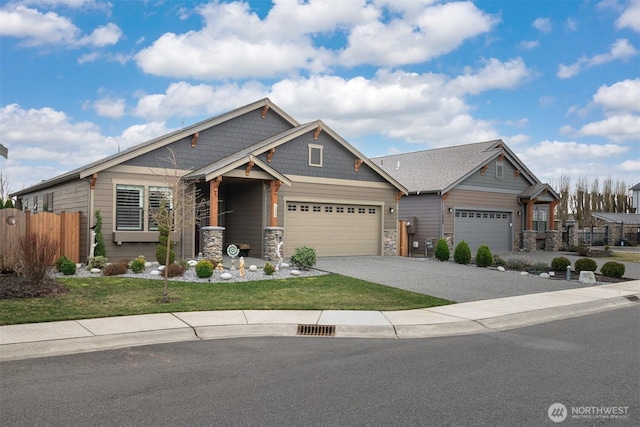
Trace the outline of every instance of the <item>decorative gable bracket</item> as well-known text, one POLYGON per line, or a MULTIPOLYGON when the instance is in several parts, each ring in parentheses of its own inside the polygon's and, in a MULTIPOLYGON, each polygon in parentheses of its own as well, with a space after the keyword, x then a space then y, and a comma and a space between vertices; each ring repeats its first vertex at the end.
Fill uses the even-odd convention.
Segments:
POLYGON ((321 134, 322 128, 321 126, 318 126, 315 130, 314 132, 313 139, 316 140, 318 139, 320 132, 321 134))
POLYGON ((250 160, 247 164, 245 170, 246 177, 247 176, 249 176, 251 170, 254 165, 254 161, 252 160, 250 160))
POLYGON ((269 109, 269 105, 267 104, 266 103, 262 109, 261 116, 262 119, 265 119, 268 111, 269 109))
POLYGON ((362 165, 363 161, 362 159, 355 159, 355 163, 354 167, 356 172, 358 172, 361 165, 362 165))
POLYGON ((276 150, 275 148, 271 148, 267 155, 267 162, 270 163, 271 163, 273 156, 274 155, 276 150))
POLYGON ((483 176, 484 174, 488 168, 489 165, 487 164, 483 166, 480 171, 483 176))
POLYGON ((194 148, 196 147, 198 139, 199 139, 199 132, 197 132, 192 135, 191 143, 191 147, 194 148))

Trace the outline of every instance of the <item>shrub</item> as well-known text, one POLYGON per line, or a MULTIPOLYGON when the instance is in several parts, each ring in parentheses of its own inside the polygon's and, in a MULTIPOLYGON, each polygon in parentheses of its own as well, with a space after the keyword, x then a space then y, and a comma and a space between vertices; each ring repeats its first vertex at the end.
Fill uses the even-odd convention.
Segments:
POLYGON ((76 263, 71 260, 70 260, 65 257, 60 258, 64 258, 61 262, 58 268, 58 271, 65 275, 74 275, 76 272, 76 263))
POLYGON ((449 260, 450 256, 450 253, 448 245, 446 239, 442 238, 440 238, 437 243, 436 246, 434 253, 435 258, 441 261, 445 261, 449 260))
POLYGON ((275 271, 275 267, 271 264, 267 262, 264 267, 263 269, 264 273, 268 275, 272 275, 275 271))
POLYGON ((590 249, 588 246, 580 245, 576 251, 577 255, 580 256, 585 257, 589 255, 590 249))
POLYGON ((5 209, 14 208, 14 205, 11 199, 8 199, 4 205, 4 207, 5 209))
POLYGON ((140 256, 130 262, 130 266, 131 270, 135 273, 142 273, 145 269, 145 264, 146 262, 144 258, 145 257, 140 257, 140 256))
POLYGON ((103 269, 107 264, 108 260, 109 259, 103 256, 94 256, 89 259, 88 264, 88 268, 92 269, 93 268, 103 269))
POLYGON ((552 259, 551 266, 552 270, 558 272, 562 271, 566 271, 567 267, 571 265, 571 264, 570 260, 565 257, 557 257, 552 259))
POLYGON ((454 261, 459 264, 468 264, 471 259, 471 254, 470 249, 467 243, 462 239, 456 246, 454 252, 454 261))
POLYGON ((167 250, 169 250, 169 256, 168 263, 170 264, 175 262, 175 253, 173 250, 173 243, 170 238, 171 220, 170 215, 165 205, 164 199, 158 211, 156 220, 160 237, 158 238, 159 244, 156 250, 156 259, 160 265, 165 265, 167 262, 167 250))
POLYGON ((185 269, 181 264, 177 263, 171 263, 166 267, 166 271, 167 277, 176 277, 184 275, 185 269))
POLYGON ((604 248, 605 251, 609 251, 610 247, 609 245, 605 245, 604 248))
POLYGON ((206 260, 200 260, 196 265, 195 269, 197 277, 202 278, 207 278, 212 276, 213 272, 213 265, 210 261, 206 260))
POLYGON ((54 263, 54 259, 57 253, 59 246, 58 241, 44 234, 29 232, 19 241, 18 248, 18 256, 21 269, 21 274, 29 280, 31 285, 38 286, 47 278, 50 268, 54 263))
POLYGON ((525 263, 523 258, 507 258, 505 267, 510 270, 521 270, 519 271, 525 270, 525 263))
POLYGON ((105 276, 113 276, 117 275, 126 274, 128 270, 128 266, 126 262, 118 262, 109 264, 102 269, 102 274, 105 276))
POLYGON ((484 267, 491 266, 493 261, 493 257, 489 248, 487 245, 482 245, 477 249, 475 261, 478 267, 484 267))
POLYGON ((304 246, 302 247, 296 248, 294 253, 291 257, 291 262, 299 268, 304 270, 308 270, 316 264, 316 253, 315 249, 308 247, 304 246))
POLYGON ((604 264, 601 268, 601 272, 604 276, 616 278, 620 278, 624 275, 625 271, 625 265, 621 263, 613 261, 609 261, 604 264))
POLYGON ((61 256, 56 260, 55 264, 56 270, 60 272, 61 271, 61 267, 65 260, 69 260, 65 256, 61 256))
POLYGON ((499 266, 506 267, 508 262, 498 255, 494 255, 493 265, 499 266))
POLYGON ((593 259, 589 258, 581 258, 575 261, 575 271, 576 273, 580 273, 582 271, 596 271, 597 267, 597 264, 593 259))
POLYGON ((537 272, 547 272, 548 268, 547 264, 543 262, 536 262, 527 268, 528 271, 537 272))
MULTIPOLYGON (((167 250, 166 246, 159 245, 156 249, 156 258, 159 264, 161 265, 165 265, 166 261, 166 256, 167 250)), ((169 262, 170 264, 175 262, 175 253, 172 249, 170 252, 169 258, 169 262)))
POLYGON ((183 268, 183 272, 187 270, 189 266, 187 260, 180 260, 176 262, 183 268))
POLYGON ((106 253, 104 239, 102 233, 101 234, 102 218, 99 210, 95 210, 95 219, 96 221, 94 230, 96 234, 95 239, 96 246, 94 250, 94 256, 106 256, 106 253))

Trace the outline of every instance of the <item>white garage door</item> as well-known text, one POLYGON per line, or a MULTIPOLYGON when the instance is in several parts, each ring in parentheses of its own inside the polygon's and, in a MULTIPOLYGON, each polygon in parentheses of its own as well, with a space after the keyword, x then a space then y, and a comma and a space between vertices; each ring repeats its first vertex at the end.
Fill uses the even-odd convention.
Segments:
POLYGON ((487 244, 492 252, 500 252, 511 251, 512 229, 512 224, 511 213, 503 212, 472 210, 456 210, 454 222, 454 240, 456 244, 463 240, 468 243, 473 256, 478 247, 483 244, 487 244))
POLYGON ((317 256, 381 255, 381 210, 379 206, 293 202, 287 202, 286 210, 284 240, 285 256, 290 256, 294 251, 296 247, 306 246, 315 248, 317 256))

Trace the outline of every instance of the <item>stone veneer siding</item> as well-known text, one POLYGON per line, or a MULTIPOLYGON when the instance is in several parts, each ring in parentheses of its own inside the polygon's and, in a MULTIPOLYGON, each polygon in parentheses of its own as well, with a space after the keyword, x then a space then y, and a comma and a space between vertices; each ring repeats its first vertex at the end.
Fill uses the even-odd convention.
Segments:
POLYGON ((267 261, 278 261, 277 250, 277 244, 283 240, 284 228, 280 227, 266 227, 264 234, 264 259, 267 261))
POLYGON ((536 252, 537 248, 537 242, 536 240, 537 236, 537 232, 534 230, 526 230, 522 232, 523 244, 523 250, 529 252, 536 252))
POLYGON ((554 252, 559 250, 561 245, 562 235, 560 231, 554 230, 547 230, 545 236, 545 251, 554 251, 554 252))
POLYGON ((606 224, 606 233, 607 245, 612 246, 619 245, 621 236, 621 224, 620 224, 610 222, 606 224))
POLYGON ((210 226, 202 227, 203 235, 203 255, 205 259, 214 260, 221 260, 223 255, 223 233, 225 229, 224 227, 210 226))
POLYGON ((567 228, 568 238, 568 249, 570 250, 578 247, 579 240, 578 235, 578 221, 574 220, 568 220, 566 224, 567 228))
POLYGON ((384 244, 383 255, 386 256, 394 256, 398 254, 397 249, 397 230, 384 230, 384 239, 383 246, 384 244))

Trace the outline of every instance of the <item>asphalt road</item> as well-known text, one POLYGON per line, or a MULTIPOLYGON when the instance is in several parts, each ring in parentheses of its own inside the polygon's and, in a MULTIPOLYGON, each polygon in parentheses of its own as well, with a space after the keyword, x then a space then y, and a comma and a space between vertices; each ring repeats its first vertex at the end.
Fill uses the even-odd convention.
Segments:
POLYGON ((570 415, 575 409, 584 416, 585 408, 615 408, 621 419, 573 419, 571 414, 561 425, 640 425, 640 383, 638 367, 640 360, 640 305, 572 319, 563 320, 515 330, 458 337, 406 340, 315 338, 260 338, 217 340, 148 346, 128 349, 0 363, 0 426, 101 426, 124 425, 149 426, 251 425, 270 426, 325 425, 403 425, 510 426, 557 425, 547 416, 551 404, 562 403, 570 415))

